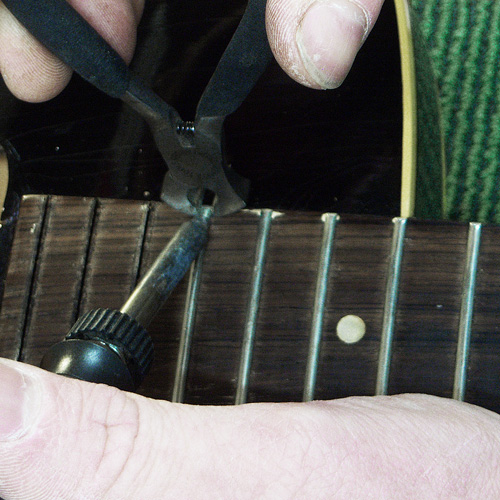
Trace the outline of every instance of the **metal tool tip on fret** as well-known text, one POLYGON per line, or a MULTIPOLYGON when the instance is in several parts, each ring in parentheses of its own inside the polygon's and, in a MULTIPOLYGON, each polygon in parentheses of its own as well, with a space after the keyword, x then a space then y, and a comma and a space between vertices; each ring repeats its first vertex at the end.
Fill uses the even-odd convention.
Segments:
POLYGON ((220 171, 204 189, 187 185, 175 179, 168 171, 164 179, 161 194, 162 200, 174 208, 190 215, 195 215, 202 205, 212 205, 213 215, 218 216, 227 215, 239 211, 245 207, 249 189, 249 181, 240 176, 234 172, 230 173, 231 182, 229 182, 225 172, 220 171), (210 203, 206 204, 202 201, 206 196, 207 192, 212 193, 213 199, 210 203))

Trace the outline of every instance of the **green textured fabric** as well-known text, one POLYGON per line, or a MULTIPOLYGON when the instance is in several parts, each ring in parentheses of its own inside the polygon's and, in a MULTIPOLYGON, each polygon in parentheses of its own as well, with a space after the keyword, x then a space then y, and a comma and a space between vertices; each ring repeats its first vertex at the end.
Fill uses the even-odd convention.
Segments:
POLYGON ((421 33, 427 44, 438 85, 442 127, 444 133, 447 170, 447 199, 446 217, 453 219, 500 223, 500 31, 500 0, 411 0, 418 19, 421 33))
MULTIPOLYGON (((439 118, 440 114, 439 91, 429 55, 428 46, 419 29, 414 29, 413 33, 414 53, 414 58, 416 73, 416 86, 418 99, 417 108, 417 172, 416 183, 415 216, 424 219, 442 219, 447 216, 445 206, 447 201, 443 199, 444 184, 443 180, 444 160, 443 156, 444 143, 439 118)), ((417 24, 417 20, 413 18, 412 23, 413 27, 417 24)))

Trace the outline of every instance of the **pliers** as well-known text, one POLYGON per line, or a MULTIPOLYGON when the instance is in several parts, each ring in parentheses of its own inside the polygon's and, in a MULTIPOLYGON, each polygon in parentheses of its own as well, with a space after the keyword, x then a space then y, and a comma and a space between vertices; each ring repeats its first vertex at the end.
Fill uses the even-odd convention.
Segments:
POLYGON ((194 217, 185 223, 158 257, 121 310, 101 309, 90 311, 79 318, 64 340, 51 347, 42 361, 42 367, 56 373, 133 390, 138 386, 151 365, 153 353, 152 342, 145 328, 206 243, 211 215, 226 215, 244 207, 249 183, 229 168, 225 161, 223 146, 223 124, 226 116, 234 112, 244 100, 264 70, 271 57, 264 22, 265 0, 249 0, 241 21, 222 57, 198 104, 194 122, 184 122, 176 110, 130 73, 124 61, 80 15, 64 0, 3 0, 4 4, 38 40, 85 79, 110 96, 121 99, 141 114, 151 127, 158 148, 168 166, 162 189, 161 199, 175 208, 194 217), (212 198, 210 206, 206 206, 207 193, 212 198))
POLYGON ((266 35, 264 16, 266 0, 249 0, 244 14, 198 104, 194 122, 184 122, 174 108, 163 100, 129 71, 126 64, 101 36, 76 12, 66 0, 3 0, 4 4, 25 27, 45 46, 86 80, 110 96, 121 99, 142 115, 151 127, 157 146, 168 167, 168 171, 164 179, 161 195, 162 200, 177 209, 188 214, 197 214, 207 192, 213 197, 213 215, 223 215, 235 212, 244 207, 249 187, 248 181, 237 174, 226 164, 223 146, 223 124, 226 117, 237 109, 253 87, 272 57, 266 35))

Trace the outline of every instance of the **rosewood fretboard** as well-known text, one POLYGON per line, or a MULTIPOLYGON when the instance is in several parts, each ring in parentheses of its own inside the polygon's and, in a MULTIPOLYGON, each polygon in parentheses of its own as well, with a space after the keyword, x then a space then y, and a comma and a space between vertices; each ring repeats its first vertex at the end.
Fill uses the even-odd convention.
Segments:
MULTIPOLYGON (((246 401, 283 401, 406 392, 421 392, 460 398, 500 412, 500 308, 498 291, 500 284, 500 228, 488 226, 307 213, 247 212, 215 220, 205 255, 192 276, 193 301, 187 324, 185 306, 189 296, 187 278, 177 289, 149 328, 155 344, 155 363, 140 391, 146 395, 195 403, 229 404, 246 401), (338 321, 347 315, 359 316, 366 326, 366 335, 356 343, 345 343, 336 335, 338 321)), ((37 364, 48 346, 61 339, 80 313, 95 307, 120 307, 143 273, 186 217, 163 204, 86 198, 30 196, 23 200, 10 260, 0 318, 0 355, 37 364)))

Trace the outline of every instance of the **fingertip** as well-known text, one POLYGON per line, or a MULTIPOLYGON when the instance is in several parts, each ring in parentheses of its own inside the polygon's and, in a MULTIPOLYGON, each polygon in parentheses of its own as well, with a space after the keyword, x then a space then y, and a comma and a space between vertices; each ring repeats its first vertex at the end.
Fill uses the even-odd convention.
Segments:
POLYGON ((293 79, 307 86, 318 89, 328 89, 338 87, 346 77, 357 54, 378 16, 383 0, 268 0, 266 23, 271 47, 279 64, 293 79))
POLYGON ((321 88, 327 89, 338 88, 347 75, 368 31, 368 16, 364 10, 349 0, 337 0, 333 2, 316 2, 312 4, 301 19, 296 32, 296 43, 303 66, 312 80, 321 88))
POLYGON ((0 72, 7 87, 19 99, 30 102, 42 102, 50 99, 59 93, 67 84, 71 76, 72 71, 37 41, 30 34, 12 15, 0 2, 0 72))
POLYGON ((305 9, 301 8, 299 4, 293 0, 268 0, 266 11, 266 27, 269 43, 272 51, 277 61, 285 72, 293 79, 302 84, 314 88, 320 88, 308 74, 303 65, 295 40, 295 34, 298 27, 299 19, 303 16, 305 9))
MULTIPOLYGON (((46 101, 58 95, 67 86, 72 74, 71 69, 52 54, 35 39, 30 34, 0 2, 0 72, 6 85, 14 96, 24 101, 35 103, 46 101)), ((117 0, 111 3, 103 1, 88 2, 84 0, 70 0, 71 3, 118 52, 126 62, 130 62, 135 48, 136 38, 136 29, 143 10, 144 0, 117 0)))
POLYGON ((15 68, 11 67, 1 71, 4 82, 7 87, 14 96, 21 100, 32 103, 39 103, 47 101, 57 96, 67 85, 71 78, 72 72, 68 67, 56 60, 54 65, 40 67, 39 64, 34 65, 28 64, 15 68))

